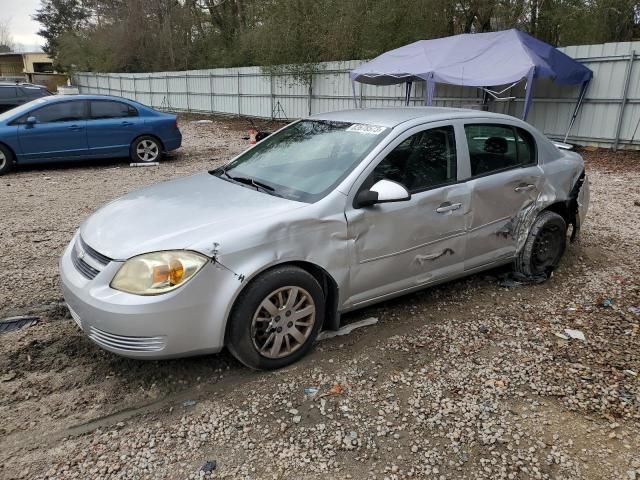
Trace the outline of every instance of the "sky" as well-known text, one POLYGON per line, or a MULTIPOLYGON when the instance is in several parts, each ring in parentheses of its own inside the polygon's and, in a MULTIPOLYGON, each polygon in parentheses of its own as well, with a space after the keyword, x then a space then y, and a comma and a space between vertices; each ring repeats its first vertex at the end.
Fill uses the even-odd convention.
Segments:
POLYGON ((0 20, 9 23, 9 27, 15 43, 19 44, 28 50, 39 50, 45 40, 36 34, 39 29, 40 25, 31 19, 31 15, 40 7, 40 0, 0 0, 0 20))

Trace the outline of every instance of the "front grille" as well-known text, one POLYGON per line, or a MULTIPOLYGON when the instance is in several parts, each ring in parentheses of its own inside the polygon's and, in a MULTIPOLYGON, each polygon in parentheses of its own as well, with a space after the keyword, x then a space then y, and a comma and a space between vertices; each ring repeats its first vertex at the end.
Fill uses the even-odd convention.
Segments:
POLYGON ((106 256, 101 254, 95 250, 85 243, 83 239, 79 236, 79 241, 82 247, 87 254, 101 264, 106 266, 113 260, 106 256))
POLYGON ((84 242, 79 236, 71 252, 72 262, 78 271, 86 278, 90 280, 94 279, 100 272, 102 267, 108 265, 112 260, 108 257, 99 253, 84 242))
POLYGON ((89 327, 88 337, 101 347, 114 349, 131 352, 154 352, 163 350, 166 345, 166 337, 162 336, 148 337, 139 337, 115 335, 104 331, 94 327, 89 327))
POLYGON ((75 249, 72 253, 72 261, 77 270, 84 276, 88 279, 92 280, 97 276, 100 271, 94 268, 87 263, 81 258, 78 255, 75 249))

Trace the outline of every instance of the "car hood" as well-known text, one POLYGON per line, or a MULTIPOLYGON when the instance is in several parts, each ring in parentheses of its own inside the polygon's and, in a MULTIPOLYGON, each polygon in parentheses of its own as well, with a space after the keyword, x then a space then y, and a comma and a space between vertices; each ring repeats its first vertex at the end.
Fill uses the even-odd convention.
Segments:
POLYGON ((221 179, 207 173, 158 184, 128 194, 102 207, 84 222, 79 231, 83 240, 96 251, 115 260, 124 260, 142 253, 173 249, 189 249, 197 245, 211 245, 225 232, 247 226, 261 219, 305 206, 306 204, 277 197, 221 179))

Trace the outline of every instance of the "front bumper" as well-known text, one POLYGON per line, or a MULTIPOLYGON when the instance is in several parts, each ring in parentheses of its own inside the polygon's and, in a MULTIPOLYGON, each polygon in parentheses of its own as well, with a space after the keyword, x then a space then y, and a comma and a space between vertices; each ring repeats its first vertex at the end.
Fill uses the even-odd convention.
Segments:
POLYGON ((165 294, 154 296, 138 296, 114 290, 108 285, 123 262, 111 261, 92 279, 86 278, 74 264, 72 256, 76 254, 73 247, 77 239, 77 235, 61 257, 59 266, 63 294, 73 318, 89 338, 102 348, 120 355, 135 358, 158 359, 219 352, 224 344, 225 320, 233 295, 228 295, 228 289, 221 288, 214 290, 212 286, 235 281, 229 273, 210 262, 192 279, 182 287, 165 294))

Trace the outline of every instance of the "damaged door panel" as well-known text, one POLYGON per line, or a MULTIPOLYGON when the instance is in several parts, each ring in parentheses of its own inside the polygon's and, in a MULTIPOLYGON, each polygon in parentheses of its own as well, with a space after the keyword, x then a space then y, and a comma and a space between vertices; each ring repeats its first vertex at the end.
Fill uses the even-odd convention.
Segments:
POLYGON ((465 271, 500 260, 513 257, 517 248, 517 228, 525 212, 536 204, 542 181, 542 173, 539 166, 506 171, 468 181, 471 192, 471 211, 468 221, 469 230, 465 266, 465 271))
POLYGON ((457 184, 416 194, 407 202, 384 204, 368 209, 348 209, 346 213, 351 247, 351 268, 350 281, 352 297, 351 301, 356 304, 364 300, 435 281, 449 275, 459 274, 463 268, 465 243, 465 215, 469 207, 469 190, 466 184, 457 184))
POLYGON ((465 217, 469 209, 469 186, 458 182, 458 149, 454 126, 447 124, 428 128, 418 127, 402 136, 374 167, 364 182, 362 189, 382 179, 394 181, 406 186, 413 196, 408 201, 375 205, 365 209, 353 204, 345 211, 351 245, 350 302, 356 305, 368 300, 421 285, 425 285, 462 272, 465 255, 465 217))

